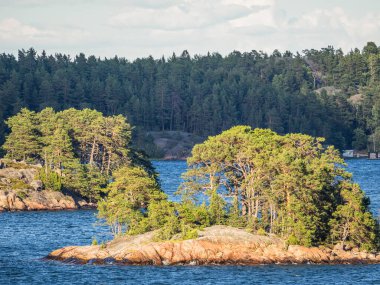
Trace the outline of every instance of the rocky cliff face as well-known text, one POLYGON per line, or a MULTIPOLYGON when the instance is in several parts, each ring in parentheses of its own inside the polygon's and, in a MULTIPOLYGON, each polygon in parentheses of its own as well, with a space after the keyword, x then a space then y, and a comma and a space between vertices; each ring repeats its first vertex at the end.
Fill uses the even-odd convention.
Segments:
POLYGON ((154 234, 153 232, 135 236, 118 238, 104 245, 84 246, 71 246, 56 250, 49 254, 48 258, 61 261, 83 263, 113 263, 142 265, 146 264, 167 265, 189 264, 193 265, 208 264, 243 264, 247 265, 264 264, 286 264, 315 263, 319 264, 338 263, 380 263, 380 255, 362 252, 356 250, 346 251, 342 249, 316 248, 308 248, 301 246, 288 246, 279 238, 251 234, 243 230, 224 226, 212 226, 201 232, 199 238, 190 240, 157 242, 152 241, 154 234))
POLYGON ((55 191, 43 190, 43 184, 40 180, 36 179, 40 166, 33 166, 21 163, 17 163, 13 162, 7 165, 3 160, 0 160, 0 211, 14 211, 37 210, 52 210, 75 209, 83 207, 95 207, 96 205, 88 203, 82 199, 71 197, 55 191))

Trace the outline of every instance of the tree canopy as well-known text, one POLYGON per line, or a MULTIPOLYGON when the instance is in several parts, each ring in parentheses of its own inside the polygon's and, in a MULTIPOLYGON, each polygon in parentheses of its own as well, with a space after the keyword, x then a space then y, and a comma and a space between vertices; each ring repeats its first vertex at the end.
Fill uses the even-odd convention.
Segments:
POLYGON ((109 194, 99 204, 99 217, 104 218, 116 234, 135 234, 155 230, 157 239, 183 239, 197 237, 197 230, 212 225, 227 225, 246 229, 255 233, 277 235, 291 244, 297 244, 307 246, 332 245, 337 244, 354 246, 369 250, 377 250, 379 241, 378 225, 370 211, 368 199, 358 185, 351 180, 351 175, 345 170, 343 161, 334 147, 326 147, 322 145, 324 139, 301 134, 280 135, 268 129, 253 129, 248 126, 236 126, 216 136, 211 136, 205 142, 195 146, 188 160, 188 170, 183 175, 184 181, 177 192, 182 198, 180 202, 169 201, 166 195, 161 192, 155 180, 140 168, 122 168, 113 174, 113 182, 109 184, 106 190, 109 194))
POLYGON ((33 163, 38 163, 42 165, 40 176, 46 188, 57 190, 70 190, 90 199, 97 199, 103 188, 108 184, 108 180, 113 171, 125 165, 140 165, 154 176, 154 172, 149 162, 137 152, 130 148, 131 134, 131 126, 123 115, 105 116, 99 111, 88 109, 79 110, 71 108, 60 112, 55 112, 52 108, 48 107, 37 113, 24 108, 17 114, 9 118, 6 122, 10 130, 10 134, 6 138, 3 148, 6 152, 6 157, 11 159, 22 160, 33 163))
MULTIPOLYGON (((108 115, 120 114, 127 115, 130 121, 137 129, 140 136, 147 131, 172 130, 189 132, 203 136, 214 135, 237 124, 244 124, 256 128, 269 128, 279 133, 304 133, 314 136, 325 137, 328 144, 333 144, 339 148, 367 148, 378 151, 380 135, 380 80, 380 53, 376 43, 370 42, 362 50, 354 49, 345 54, 339 49, 329 47, 318 50, 305 50, 302 54, 276 51, 270 54, 253 50, 245 53, 235 51, 225 56, 215 53, 191 56, 186 50, 180 55, 157 59, 150 57, 136 59, 132 62, 120 57, 102 59, 82 54, 73 57, 62 54, 48 55, 44 52, 38 54, 33 48, 18 51, 18 56, 0 53, 0 142, 4 141, 5 133, 10 129, 1 122, 16 114, 24 107, 37 112, 49 106, 60 112, 70 107, 78 109, 91 108, 108 115)), ((144 147, 144 139, 139 139, 140 144, 144 147)))
POLYGON ((179 191, 188 199, 196 201, 202 198, 206 201, 211 223, 243 226, 255 231, 278 235, 288 240, 290 244, 299 244, 308 246, 341 242, 368 249, 376 249, 378 240, 377 223, 370 212, 368 199, 358 185, 351 181, 351 175, 344 170, 344 162, 333 147, 326 148, 322 145, 323 139, 301 134, 290 134, 283 136, 267 129, 252 129, 248 126, 236 126, 216 136, 210 137, 203 143, 195 146, 188 160, 189 169, 184 175, 185 181, 179 191))

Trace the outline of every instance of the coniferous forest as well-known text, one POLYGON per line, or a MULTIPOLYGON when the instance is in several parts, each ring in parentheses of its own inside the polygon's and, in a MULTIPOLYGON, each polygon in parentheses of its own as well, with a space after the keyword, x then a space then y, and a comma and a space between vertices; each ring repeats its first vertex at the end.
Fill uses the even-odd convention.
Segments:
POLYGON ((345 55, 331 48, 320 51, 305 51, 303 56, 276 52, 271 55, 255 52, 243 54, 235 52, 224 58, 216 54, 192 58, 185 52, 179 57, 174 56, 167 60, 140 59, 131 63, 123 59, 101 60, 81 55, 72 60, 66 56, 38 56, 33 49, 20 52, 18 60, 11 56, 2 55, 2 86, 4 127, 2 135, 5 141, 2 147, 7 159, 39 164, 38 177, 43 184, 43 188, 80 196, 90 201, 98 202, 98 216, 108 224, 115 235, 126 234, 131 235, 154 231, 157 240, 198 238, 198 230, 215 225, 224 225, 243 228, 262 235, 275 234, 291 244, 310 246, 344 244, 372 251, 379 249, 378 222, 370 211, 369 200, 344 168, 344 161, 335 147, 377 148, 380 129, 380 94, 377 65, 380 60, 380 54, 376 45, 370 43, 361 51, 357 50, 345 55), (140 132, 152 130, 180 130, 210 137, 202 143, 195 145, 188 160, 188 169, 183 175, 184 180, 176 193, 182 197, 180 202, 172 202, 162 190, 149 160, 131 146, 132 128, 129 120, 136 124, 140 132), (233 126, 243 122, 248 125, 233 126))
POLYGON ((61 111, 72 107, 78 109, 91 108, 108 115, 122 114, 127 116, 129 122, 136 127, 137 135, 149 131, 172 130, 189 132, 202 136, 213 135, 240 123, 252 127, 269 128, 281 134, 290 133, 303 133, 326 138, 326 143, 332 144, 341 149, 348 148, 378 150, 380 143, 380 50, 375 43, 369 42, 365 47, 345 53, 330 46, 319 50, 305 50, 301 53, 281 52, 276 50, 270 54, 255 50, 243 53, 235 51, 226 56, 216 53, 191 56, 186 50, 180 55, 157 59, 150 57, 137 59, 132 62, 120 57, 102 59, 82 54, 72 57, 61 54, 50 55, 30 49, 19 51, 17 57, 10 54, 0 54, 0 143, 4 143, 5 135, 10 132, 4 121, 25 107, 35 112, 51 106, 55 111, 61 111))

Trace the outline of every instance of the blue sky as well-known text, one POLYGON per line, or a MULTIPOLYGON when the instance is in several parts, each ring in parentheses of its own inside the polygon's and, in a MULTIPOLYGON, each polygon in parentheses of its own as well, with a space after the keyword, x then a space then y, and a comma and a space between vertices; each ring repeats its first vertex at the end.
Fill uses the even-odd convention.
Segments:
POLYGON ((290 50, 294 52, 313 48, 317 49, 330 45, 343 48, 344 52, 356 47, 362 48, 368 40, 380 44, 380 1, 376 0, 347 1, 338 0, 208 0, 84 0, 0 0, 0 52, 17 53, 17 49, 33 47, 38 51, 45 49, 48 53, 65 53, 73 56, 83 51, 87 55, 93 54, 100 57, 112 57, 116 55, 130 59, 152 55, 156 57, 169 56, 174 52, 178 54, 187 49, 191 55, 218 52, 225 55, 235 50, 243 51, 260 50, 270 52, 277 48, 281 51, 290 50))

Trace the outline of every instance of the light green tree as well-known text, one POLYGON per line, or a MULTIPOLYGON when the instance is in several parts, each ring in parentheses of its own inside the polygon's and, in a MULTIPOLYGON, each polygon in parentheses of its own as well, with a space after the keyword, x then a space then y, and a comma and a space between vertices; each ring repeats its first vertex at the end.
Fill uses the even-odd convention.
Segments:
POLYGON ((39 135, 37 126, 36 113, 24 108, 18 114, 14 116, 9 118, 6 122, 11 131, 9 135, 7 136, 6 141, 3 146, 3 148, 7 153, 6 157, 13 159, 26 161, 35 159, 40 152, 41 147, 39 141, 39 135))

